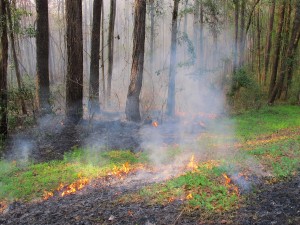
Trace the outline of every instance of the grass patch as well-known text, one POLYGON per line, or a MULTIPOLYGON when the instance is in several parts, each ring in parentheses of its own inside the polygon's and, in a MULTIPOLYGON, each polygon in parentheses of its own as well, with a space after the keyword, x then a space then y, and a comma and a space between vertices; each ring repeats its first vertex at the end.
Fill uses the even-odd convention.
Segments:
POLYGON ((128 162, 132 167, 139 162, 139 156, 135 155, 129 151, 117 151, 103 152, 89 151, 82 149, 77 149, 70 153, 67 153, 62 161, 53 161, 45 163, 36 164, 32 164, 25 167, 19 165, 15 162, 0 161, 0 200, 12 201, 15 200, 29 201, 35 198, 39 198, 43 196, 44 191, 54 191, 61 184, 68 185, 77 180, 79 175, 83 178, 91 179, 106 175, 113 170, 114 167, 121 167, 124 163, 128 162))
POLYGON ((235 116, 233 118, 233 122, 236 126, 235 132, 238 138, 242 140, 248 140, 256 138, 261 135, 266 135, 274 133, 280 130, 285 129, 300 128, 300 106, 294 106, 282 105, 278 106, 266 107, 259 110, 247 112, 241 115, 235 116))
POLYGON ((300 166, 300 138, 299 136, 295 139, 286 140, 279 142, 273 143, 259 146, 249 151, 248 150, 248 154, 255 157, 272 172, 274 176, 278 179, 283 179, 293 175, 299 170, 300 166))
POLYGON ((196 171, 187 173, 179 177, 166 182, 162 184, 157 184, 146 187, 136 193, 124 196, 119 199, 120 202, 144 201, 150 204, 160 204, 164 205, 176 200, 186 201, 186 207, 190 210, 194 210, 198 209, 213 213, 218 212, 230 211, 238 207, 240 199, 234 185, 226 183, 222 174, 225 171, 220 167, 215 167, 211 169, 204 167, 199 167, 196 171))

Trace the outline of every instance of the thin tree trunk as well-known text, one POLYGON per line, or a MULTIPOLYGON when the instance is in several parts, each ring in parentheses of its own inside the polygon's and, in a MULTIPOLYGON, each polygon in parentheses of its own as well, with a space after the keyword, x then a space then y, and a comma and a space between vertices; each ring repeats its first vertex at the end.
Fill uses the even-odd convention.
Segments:
POLYGON ((270 83, 269 88, 269 97, 271 98, 272 93, 274 89, 276 83, 278 67, 280 58, 281 45, 282 39, 282 34, 284 19, 285 13, 286 1, 283 1, 280 6, 279 8, 278 15, 279 20, 277 29, 276 34, 277 32, 277 37, 276 39, 274 56, 273 61, 273 65, 270 83))
POLYGON ((8 46, 7 27, 7 23, 6 0, 0 0, 0 13, 1 17, 0 24, 0 74, 0 134, 4 139, 6 138, 8 133, 7 114, 7 105, 8 101, 7 90, 7 77, 8 55, 8 46))
POLYGON ((107 85, 107 102, 109 106, 111 103, 111 88, 112 78, 113 66, 113 62, 114 56, 113 58, 114 44, 114 31, 115 25, 116 7, 116 0, 111 0, 110 3, 110 13, 109 24, 108 43, 108 66, 107 85))
POLYGON ((150 11, 151 23, 150 40, 150 68, 151 74, 153 74, 154 68, 153 69, 154 65, 153 66, 154 59, 154 30, 155 22, 154 18, 155 14, 154 4, 154 0, 150 0, 150 11))
POLYGON ((268 32, 266 36, 266 40, 265 57, 265 61, 263 77, 263 82, 264 86, 266 85, 267 77, 269 69, 270 60, 270 56, 272 45, 272 36, 274 21, 275 14, 276 0, 274 0, 272 1, 272 5, 270 8, 270 16, 269 23, 268 32))
POLYGON ((204 11, 203 0, 201 0, 200 3, 200 23, 199 40, 199 65, 201 69, 205 69, 203 67, 204 64, 205 66, 204 59, 204 11))
POLYGON ((258 64, 258 69, 257 67, 258 75, 258 83, 261 83, 261 54, 261 32, 260 15, 260 11, 258 7, 257 12, 257 27, 256 25, 257 31, 257 48, 258 64))
POLYGON ((102 85, 103 93, 102 91, 103 97, 103 107, 105 107, 106 97, 106 93, 105 76, 105 69, 104 52, 104 41, 105 37, 104 26, 104 4, 102 1, 102 22, 101 27, 102 25, 101 32, 101 61, 102 77, 102 85))
POLYGON ((16 75, 18 88, 20 95, 21 106, 22 112, 23 114, 27 114, 26 106, 25 103, 24 99, 22 95, 22 87, 21 74, 20 72, 18 59, 15 46, 15 41, 13 27, 13 23, 11 15, 11 9, 9 3, 7 3, 7 10, 8 22, 10 31, 9 33, 11 41, 11 49, 13 57, 15 68, 16 75))
POLYGON ((199 24, 200 20, 199 17, 200 11, 199 13, 200 7, 200 5, 198 0, 195 0, 194 5, 194 15, 193 28, 193 32, 194 46, 196 54, 196 57, 198 57, 199 53, 199 47, 198 49, 199 43, 198 35, 199 31, 199 24))
POLYGON ((246 0, 242 0, 241 2, 241 6, 240 27, 240 33, 239 42, 240 46, 239 50, 239 59, 240 59, 239 63, 239 67, 241 67, 242 66, 244 62, 244 58, 245 36, 245 18, 246 4, 246 0))
POLYGON ((68 57, 66 83, 66 112, 67 118, 71 123, 76 123, 82 118, 83 114, 83 46, 82 23, 82 0, 66 0, 66 11, 67 33, 67 55, 68 57))
POLYGON ((140 112, 139 107, 139 98, 142 86, 143 74, 144 62, 145 40, 146 13, 146 0, 135 0, 135 14, 134 18, 133 47, 133 53, 132 58, 133 60, 131 72, 130 83, 127 96, 126 107, 125 111, 127 120, 138 122, 141 120, 140 112))
POLYGON ((279 79, 274 89, 273 90, 272 94, 269 99, 269 104, 273 104, 275 100, 281 85, 282 85, 286 75, 287 75, 288 85, 290 85, 291 80, 289 80, 291 75, 293 71, 293 67, 295 59, 296 51, 297 48, 299 43, 300 35, 300 2, 299 0, 296 4, 296 10, 291 35, 291 39, 290 39, 286 55, 285 63, 283 65, 281 69, 279 79))
POLYGON ((101 22, 101 14, 102 0, 94 0, 93 7, 93 23, 92 27, 91 46, 91 54, 90 75, 89 94, 90 100, 89 113, 91 114, 100 112, 99 88, 100 68, 99 69, 100 52, 100 44, 101 22))
POLYGON ((185 11, 184 16, 184 33, 187 33, 187 17, 188 13, 187 12, 188 0, 185 0, 185 4, 184 2, 185 6, 184 4, 185 11))
POLYGON ((239 34, 238 36, 239 30, 239 0, 234 0, 235 16, 235 33, 234 50, 234 59, 233 72, 236 72, 238 64, 238 42, 239 34))
POLYGON ((36 1, 37 21, 36 47, 37 55, 36 53, 37 67, 37 81, 36 85, 37 91, 37 98, 38 108, 42 113, 46 113, 51 111, 49 100, 50 100, 50 92, 49 69, 49 33, 48 10, 48 0, 43 1, 36 1))
POLYGON ((180 0, 174 0, 174 4, 172 20, 171 41, 170 65, 169 76, 168 94, 167 105, 167 115, 170 116, 174 116, 175 114, 175 97, 176 93, 175 88, 176 73, 177 61, 177 28, 178 6, 180 0))

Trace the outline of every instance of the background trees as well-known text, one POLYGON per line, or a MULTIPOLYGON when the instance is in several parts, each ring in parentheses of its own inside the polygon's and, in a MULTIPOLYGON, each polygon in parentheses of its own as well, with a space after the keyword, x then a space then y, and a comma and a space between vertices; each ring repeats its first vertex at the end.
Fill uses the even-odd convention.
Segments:
POLYGON ((6 6, 9 49, 8 54, 8 98, 9 118, 21 118, 26 111, 28 117, 32 117, 38 109, 50 111, 49 99, 51 90, 51 108, 58 114, 65 115, 76 122, 89 113, 100 112, 100 104, 110 103, 108 108, 101 107, 101 110, 125 112, 128 119, 138 121, 159 110, 162 119, 167 113, 170 117, 176 115, 181 111, 198 104, 194 109, 200 111, 207 110, 200 103, 212 96, 218 96, 220 89, 233 111, 248 108, 258 108, 264 104, 284 101, 294 103, 299 102, 299 23, 299 2, 295 0, 278 1, 250 0, 235 1, 201 0, 179 1, 170 0, 160 1, 152 0, 148 2, 148 13, 144 25, 139 23, 139 32, 145 29, 144 51, 141 45, 143 33, 136 36, 134 11, 137 2, 132 0, 121 1, 116 4, 116 0, 101 0, 71 1, 55 0, 41 1, 18 1, 10 0, 6 6), (144 62, 141 68, 142 58, 140 54, 144 54, 144 62))

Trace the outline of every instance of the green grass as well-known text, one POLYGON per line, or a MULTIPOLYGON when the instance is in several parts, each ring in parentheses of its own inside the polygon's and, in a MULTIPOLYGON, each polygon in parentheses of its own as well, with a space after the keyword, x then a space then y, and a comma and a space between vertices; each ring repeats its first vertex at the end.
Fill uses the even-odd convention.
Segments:
POLYGON ((291 176, 295 174, 299 170, 300 166, 300 135, 295 139, 286 140, 270 144, 263 145, 256 147, 249 151, 248 149, 247 153, 257 158, 261 163, 267 167, 274 176, 278 179, 283 179, 291 176))
POLYGON ((225 178, 221 175, 225 171, 220 167, 215 167, 212 169, 208 169, 204 167, 199 167, 196 171, 187 173, 184 175, 161 184, 157 184, 146 187, 142 189, 137 193, 124 196, 119 199, 120 202, 127 201, 144 201, 151 204, 167 204, 171 201, 176 200, 186 200, 186 206, 191 210, 200 209, 209 212, 220 212, 232 210, 234 208, 238 207, 239 201, 238 193, 233 189, 234 185, 225 185, 225 178), (190 194, 192 195, 188 198, 186 197, 190 194))
POLYGON ((20 200, 27 201, 35 198, 39 198, 43 196, 44 191, 53 191, 61 184, 67 185, 77 180, 79 175, 82 177, 91 179, 106 175, 109 172, 113 170, 114 166, 120 166, 127 162, 132 165, 136 164, 139 160, 137 155, 135 155, 129 151, 117 151, 103 152, 89 151, 81 149, 77 149, 70 153, 66 154, 64 160, 60 161, 51 161, 46 163, 32 164, 25 167, 17 164, 16 162, 12 162, 0 161, 0 200, 6 200, 10 201, 15 200, 20 200))
POLYGON ((300 127, 300 106, 295 106, 282 105, 278 106, 266 107, 256 111, 250 111, 238 116, 233 117, 233 122, 235 125, 235 131, 238 138, 242 140, 246 140, 253 139, 260 135, 266 135, 274 133, 280 130, 286 129, 290 129, 300 127))

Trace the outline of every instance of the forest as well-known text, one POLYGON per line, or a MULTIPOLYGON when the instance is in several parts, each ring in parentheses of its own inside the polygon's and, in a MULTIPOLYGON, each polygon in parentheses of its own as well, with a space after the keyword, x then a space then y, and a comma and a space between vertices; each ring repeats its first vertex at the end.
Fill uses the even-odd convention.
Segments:
POLYGON ((181 224, 300 224, 300 23, 300 0, 0 0, 0 224, 137 224, 142 225, 181 224))

